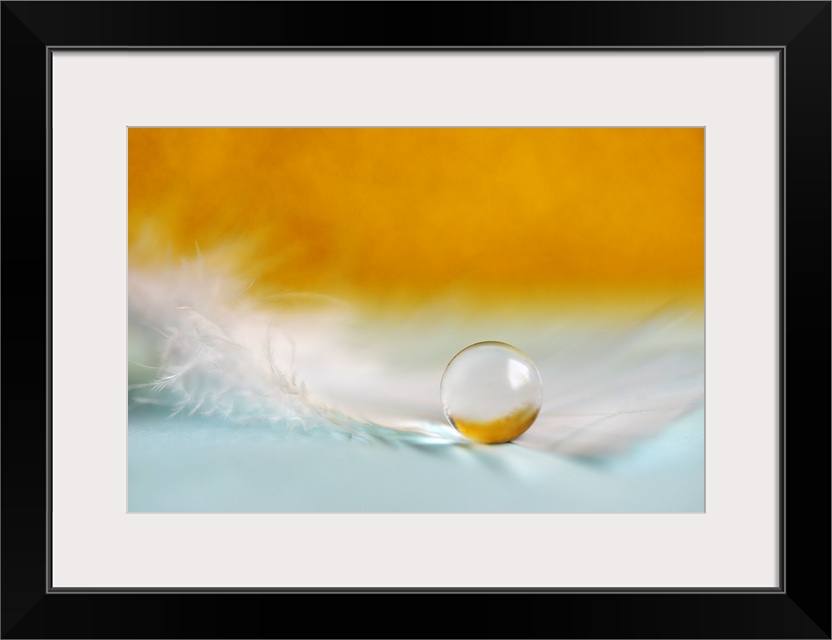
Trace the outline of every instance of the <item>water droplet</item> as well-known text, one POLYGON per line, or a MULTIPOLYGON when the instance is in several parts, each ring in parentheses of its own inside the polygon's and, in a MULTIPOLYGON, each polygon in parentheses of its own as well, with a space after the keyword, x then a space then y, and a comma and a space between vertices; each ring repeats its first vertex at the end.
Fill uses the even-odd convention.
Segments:
POLYGON ((536 419, 542 404, 542 381, 538 370, 533 361, 523 352, 509 344, 493 341, 475 343, 462 350, 449 362, 442 377, 440 388, 440 396, 445 414, 449 422, 463 435, 478 442, 493 444, 508 442, 518 437, 528 429, 536 419))

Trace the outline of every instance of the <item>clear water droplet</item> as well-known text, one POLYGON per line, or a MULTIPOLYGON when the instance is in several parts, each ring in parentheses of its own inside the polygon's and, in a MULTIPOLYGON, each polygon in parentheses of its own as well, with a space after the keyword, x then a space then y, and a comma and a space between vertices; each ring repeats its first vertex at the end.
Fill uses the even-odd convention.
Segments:
POLYGON ((482 443, 493 444, 508 442, 520 436, 533 424, 539 413, 542 403, 542 381, 538 370, 531 358, 517 348, 502 342, 488 341, 474 344, 464 349, 451 359, 443 374, 440 386, 440 395, 445 415, 451 425, 466 437, 482 443))

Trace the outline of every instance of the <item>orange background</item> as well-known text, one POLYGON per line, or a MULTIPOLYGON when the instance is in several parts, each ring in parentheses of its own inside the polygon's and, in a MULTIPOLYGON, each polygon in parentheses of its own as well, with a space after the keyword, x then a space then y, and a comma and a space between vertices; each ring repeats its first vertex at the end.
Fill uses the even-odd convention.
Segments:
POLYGON ((663 129, 133 129, 129 129, 129 253, 132 264, 158 263, 170 258, 230 248, 234 269, 272 289, 323 293, 380 299, 393 295, 423 298, 464 292, 492 300, 514 296, 543 297, 569 293, 601 298, 655 295, 702 303, 704 267, 704 129, 698 128, 663 129))

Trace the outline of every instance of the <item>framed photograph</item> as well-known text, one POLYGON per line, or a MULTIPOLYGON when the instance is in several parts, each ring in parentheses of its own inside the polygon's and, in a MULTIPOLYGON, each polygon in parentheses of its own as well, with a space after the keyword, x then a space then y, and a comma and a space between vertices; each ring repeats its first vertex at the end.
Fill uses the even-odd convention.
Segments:
MULTIPOLYGON (((26 345, 6 375, 7 419, 3 433, 3 637, 214 637, 375 635, 372 620, 343 626, 357 599, 411 619, 424 605, 503 604, 505 623, 466 624, 467 633, 513 637, 830 637, 828 402, 829 376, 830 2, 405 4, 4 2, 2 8, 4 207, 8 344, 26 345), (266 615, 303 598, 336 612, 310 630, 299 617, 266 615), (417 27, 415 41, 407 29, 370 29, 370 18, 417 27)), ((436 623, 417 616, 405 635, 434 636, 436 623)))

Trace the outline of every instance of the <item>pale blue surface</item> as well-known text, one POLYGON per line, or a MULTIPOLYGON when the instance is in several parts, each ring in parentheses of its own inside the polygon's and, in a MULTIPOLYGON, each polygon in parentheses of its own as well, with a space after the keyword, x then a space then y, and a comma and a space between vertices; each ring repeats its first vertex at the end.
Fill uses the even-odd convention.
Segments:
POLYGON ((633 443, 624 453, 604 458, 584 459, 524 448, 518 445, 414 445, 399 441, 389 445, 285 430, 278 425, 235 425, 218 419, 182 418, 168 420, 163 410, 145 407, 130 412, 128 435, 128 511, 135 512, 473 512, 504 513, 535 512, 702 512, 704 508, 704 412, 702 407, 649 436, 633 443))

